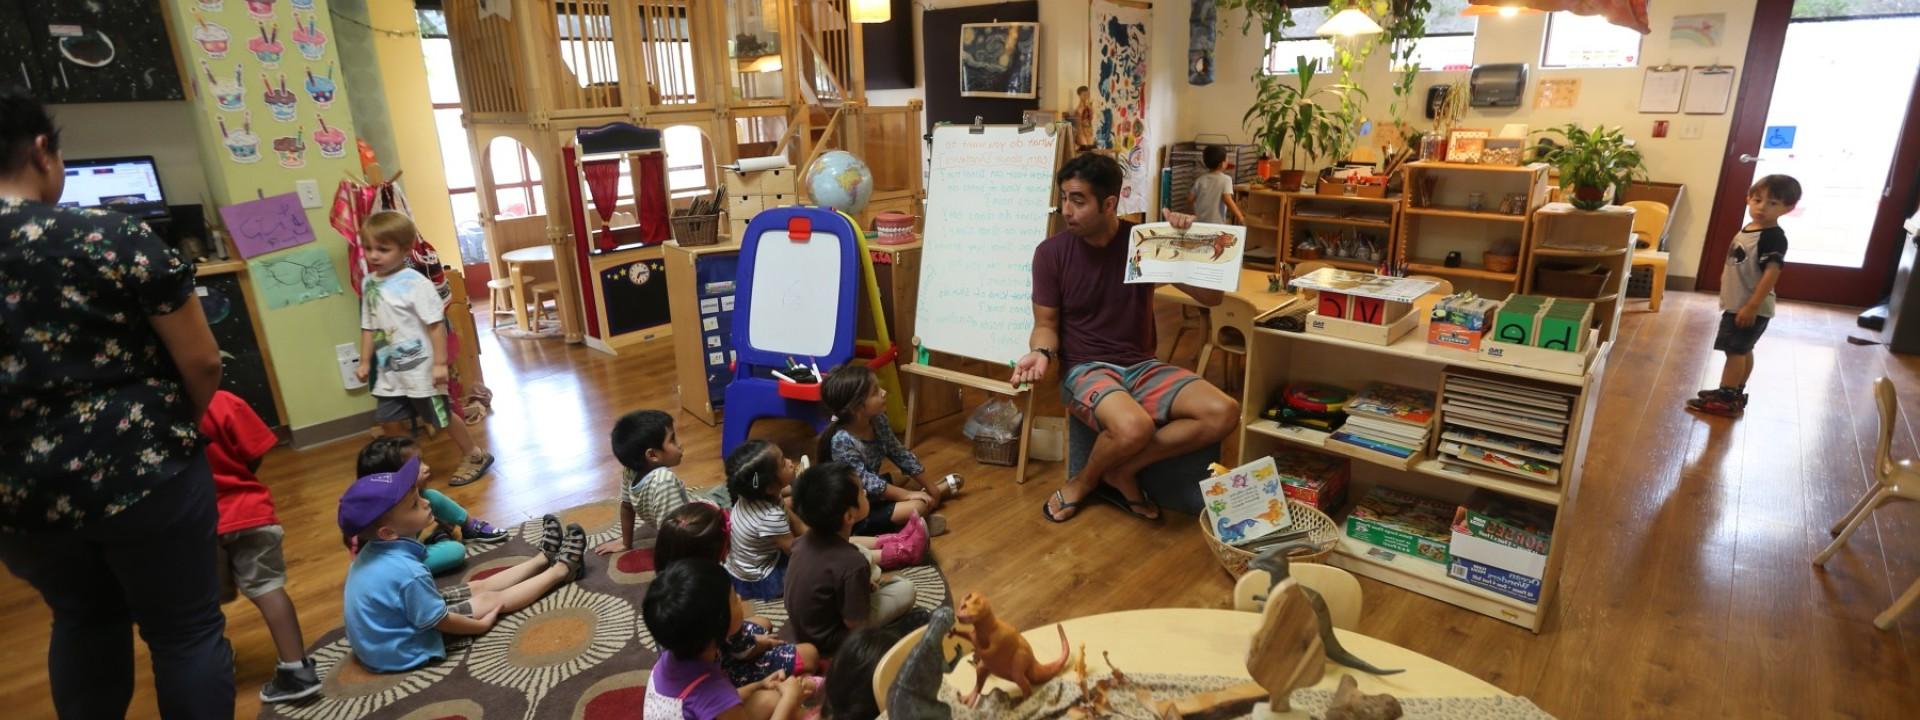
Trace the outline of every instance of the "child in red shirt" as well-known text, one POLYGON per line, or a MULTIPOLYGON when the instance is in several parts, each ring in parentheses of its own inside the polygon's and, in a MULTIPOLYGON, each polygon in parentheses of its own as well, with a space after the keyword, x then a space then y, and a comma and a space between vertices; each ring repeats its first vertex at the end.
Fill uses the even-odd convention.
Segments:
POLYGON ((304 655, 304 641, 292 601, 284 589, 286 572, 281 547, 284 533, 275 516, 271 494, 255 475, 264 454, 279 440, 244 400, 224 390, 216 392, 198 427, 207 442, 206 452, 215 483, 219 515, 218 536, 220 567, 227 601, 237 592, 246 595, 261 613, 276 647, 279 660, 273 679, 259 691, 262 702, 286 702, 309 697, 322 689, 313 660, 304 655))

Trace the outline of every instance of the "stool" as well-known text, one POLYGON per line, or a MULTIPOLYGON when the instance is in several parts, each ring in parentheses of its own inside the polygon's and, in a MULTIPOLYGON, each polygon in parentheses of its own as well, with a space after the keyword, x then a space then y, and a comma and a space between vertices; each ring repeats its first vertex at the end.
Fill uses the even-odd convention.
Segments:
POLYGON ((536 317, 544 312, 546 307, 543 295, 550 297, 556 305, 556 310, 552 317, 557 321, 558 287, 557 282, 542 282, 528 285, 528 291, 532 312, 536 317))
POLYGON ((498 278, 487 281, 491 319, 491 327, 496 328, 500 326, 499 318, 503 315, 507 317, 510 324, 513 320, 514 312, 512 305, 511 294, 512 282, 508 279, 498 278))
POLYGON ((1649 311, 1659 312, 1667 277, 1669 253, 1647 249, 1641 249, 1633 253, 1629 270, 1642 266, 1649 266, 1652 272, 1649 302, 1649 311))
MULTIPOLYGON (((1221 445, 1217 442, 1188 453, 1159 461, 1142 469, 1137 477, 1140 487, 1147 497, 1164 509, 1195 515, 1202 512, 1204 505, 1199 486, 1200 481, 1212 476, 1208 466, 1221 458, 1221 445)), ((1069 414, 1068 419, 1068 478, 1076 476, 1084 466, 1099 433, 1069 414)))

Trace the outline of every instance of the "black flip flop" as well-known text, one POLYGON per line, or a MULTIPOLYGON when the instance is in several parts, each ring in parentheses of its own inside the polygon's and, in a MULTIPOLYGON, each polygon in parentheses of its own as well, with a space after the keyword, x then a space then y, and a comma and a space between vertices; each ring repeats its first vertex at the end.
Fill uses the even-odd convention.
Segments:
POLYGON ((1043 502, 1042 511, 1045 518, 1050 522, 1057 524, 1061 524, 1069 521, 1078 515, 1079 509, 1084 500, 1079 503, 1066 501, 1062 491, 1056 490, 1053 496, 1059 498, 1061 511, 1074 510, 1074 515, 1064 519, 1057 518, 1047 502, 1043 502))
POLYGON ((1164 510, 1149 499, 1139 501, 1129 500, 1117 489, 1109 485, 1101 484, 1091 495, 1117 507, 1130 515, 1148 522, 1158 522, 1164 514, 1164 510), (1148 509, 1161 513, 1156 515, 1147 515, 1138 509, 1148 509))

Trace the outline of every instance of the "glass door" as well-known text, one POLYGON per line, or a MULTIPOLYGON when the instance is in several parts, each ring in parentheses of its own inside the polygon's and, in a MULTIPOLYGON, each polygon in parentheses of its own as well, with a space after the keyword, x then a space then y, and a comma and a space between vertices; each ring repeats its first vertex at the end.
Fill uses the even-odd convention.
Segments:
MULTIPOLYGON (((1749 91, 1758 83, 1772 86, 1766 100, 1743 91, 1717 198, 1699 276, 1703 288, 1716 289, 1728 241, 1745 224, 1744 197, 1753 179, 1771 174, 1789 174, 1802 184, 1803 196, 1795 210, 1779 221, 1789 239, 1788 267, 1777 290, 1782 297, 1854 305, 1873 304, 1884 290, 1899 244, 1895 228, 1910 194, 1891 192, 1912 182, 1894 175, 1909 125, 1920 52, 1920 0, 1796 0, 1784 28, 1757 17, 1747 66, 1749 91), (1777 54, 1761 62, 1752 51, 1779 42, 1777 54)), ((1901 173, 1911 175, 1912 159, 1901 173)))

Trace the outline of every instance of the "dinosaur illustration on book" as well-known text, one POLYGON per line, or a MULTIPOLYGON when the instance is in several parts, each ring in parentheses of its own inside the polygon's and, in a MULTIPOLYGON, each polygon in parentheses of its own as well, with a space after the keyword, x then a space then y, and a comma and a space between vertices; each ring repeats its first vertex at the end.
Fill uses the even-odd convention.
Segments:
POLYGON ((1219 539, 1223 542, 1231 544, 1245 539, 1245 531, 1257 523, 1254 519, 1243 520, 1237 523, 1229 523, 1225 517, 1217 519, 1216 526, 1219 539))

